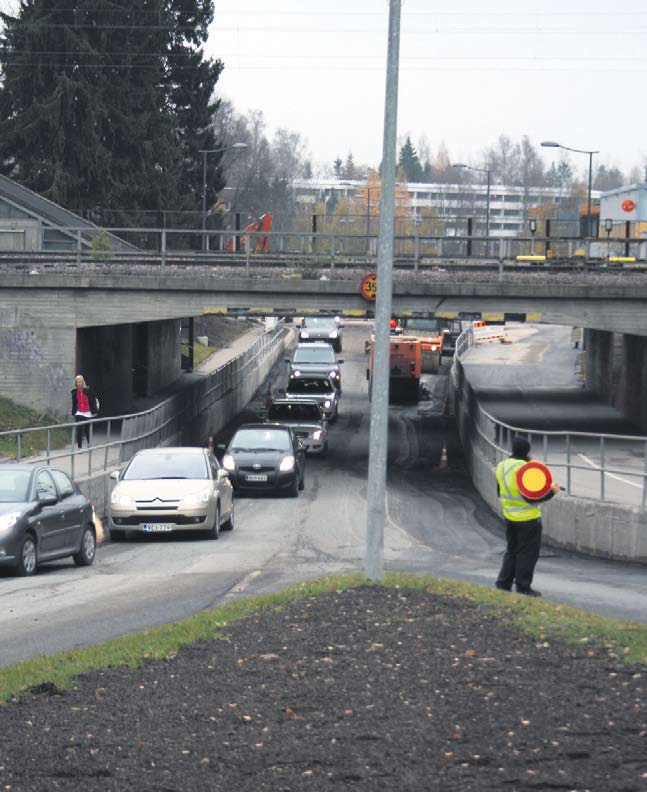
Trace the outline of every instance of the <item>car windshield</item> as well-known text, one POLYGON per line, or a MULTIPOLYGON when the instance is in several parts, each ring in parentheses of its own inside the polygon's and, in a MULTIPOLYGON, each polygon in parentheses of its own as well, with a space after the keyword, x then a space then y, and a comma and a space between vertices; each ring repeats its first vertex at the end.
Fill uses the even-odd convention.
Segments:
POLYGON ((18 471, 6 470, 0 472, 0 502, 6 503, 11 502, 23 502, 27 500, 27 493, 30 476, 30 471, 18 471))
POLYGON ((406 330, 420 330, 436 332, 436 333, 440 332, 440 323, 438 319, 408 319, 406 326, 406 330))
POLYGON ((334 319, 318 317, 306 317, 303 322, 303 326, 310 329, 317 330, 336 331, 338 328, 334 319))
POLYGON ((293 359, 293 363, 328 363, 335 364, 336 360, 334 352, 330 346, 326 348, 309 348, 311 349, 300 348, 296 349, 293 359))
POLYGON ((292 448, 291 438, 288 430, 272 428, 250 428, 239 430, 234 436, 229 447, 231 451, 263 451, 267 450, 288 451, 292 448))
POLYGON ((295 378, 290 381, 289 388, 289 392, 297 394, 326 394, 331 392, 334 386, 331 385, 327 380, 321 379, 295 378))
POLYGON ((202 454, 184 453, 174 453, 164 454, 141 454, 135 456, 123 474, 123 480, 170 479, 182 479, 205 480, 209 478, 205 459, 202 454))
POLYGON ((296 421, 300 420, 321 421, 321 413, 318 404, 296 403, 294 404, 275 404, 270 408, 268 416, 270 420, 287 420, 296 421))

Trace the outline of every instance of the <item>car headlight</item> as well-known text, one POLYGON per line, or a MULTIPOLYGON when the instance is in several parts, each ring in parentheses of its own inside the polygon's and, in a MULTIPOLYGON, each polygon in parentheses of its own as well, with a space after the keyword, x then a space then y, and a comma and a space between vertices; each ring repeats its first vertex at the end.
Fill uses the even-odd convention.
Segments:
POLYGON ((336 379, 339 377, 339 373, 336 371, 330 371, 328 376, 332 379, 336 379))
POLYGON ((309 336, 309 335, 308 331, 304 330, 301 330, 300 333, 300 337, 303 338, 308 338, 309 336))
POLYGON ((292 376, 296 377, 300 377, 301 375, 301 371, 299 370, 295 370, 292 372, 292 376))
POLYGON ((294 456, 290 455, 283 458, 280 463, 279 468, 280 472, 288 472, 293 470, 295 462, 294 456))
POLYGON ((210 489, 207 488, 199 492, 190 494, 185 497, 184 500, 185 503, 192 506, 202 504, 208 503, 211 494, 210 489))
POLYGON ((338 332, 337 331, 334 331, 330 332, 328 337, 331 338, 337 338, 338 334, 338 332))
POLYGON ((222 461, 222 465, 225 470, 230 471, 235 471, 235 462, 233 456, 230 454, 224 454, 222 461))
POLYGON ((22 513, 18 511, 14 511, 9 513, 5 514, 0 517, 0 532, 6 531, 12 528, 20 517, 22 513))
POLYGON ((111 504, 116 506, 120 506, 127 507, 133 505, 133 499, 128 495, 122 494, 117 490, 113 490, 111 497, 111 504))
POLYGON ((320 440, 322 436, 322 430, 317 429, 313 432, 311 436, 313 440, 320 440))
POLYGON ((324 406, 327 410, 328 409, 331 407, 332 403, 330 400, 325 400, 324 402, 324 406))

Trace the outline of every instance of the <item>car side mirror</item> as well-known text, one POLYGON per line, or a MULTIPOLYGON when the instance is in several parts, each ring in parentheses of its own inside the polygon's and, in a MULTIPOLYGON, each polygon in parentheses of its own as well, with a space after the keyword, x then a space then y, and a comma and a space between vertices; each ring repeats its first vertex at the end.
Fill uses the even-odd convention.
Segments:
POLYGON ((290 358, 286 358, 283 360, 287 363, 290 363, 290 361, 291 363, 290 358))
POLYGON ((42 506, 49 506, 57 504, 58 500, 57 496, 44 493, 39 493, 38 498, 38 503, 42 506))
POLYGON ((119 480, 119 471, 112 471, 109 476, 110 479, 116 482, 117 481, 119 480))
POLYGON ((338 359, 337 362, 339 364, 343 364, 344 362, 344 360, 342 359, 338 359))

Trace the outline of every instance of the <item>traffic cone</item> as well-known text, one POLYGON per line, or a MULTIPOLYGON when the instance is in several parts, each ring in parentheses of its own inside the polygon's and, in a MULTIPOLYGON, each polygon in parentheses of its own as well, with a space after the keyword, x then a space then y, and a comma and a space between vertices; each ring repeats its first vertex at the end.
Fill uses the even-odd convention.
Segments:
POLYGON ((266 392, 265 405, 268 410, 272 405, 273 401, 273 399, 272 388, 271 383, 268 383, 267 391, 266 392))
POLYGON ((439 469, 446 469, 448 466, 448 458, 446 444, 444 441, 442 449, 440 460, 439 469))

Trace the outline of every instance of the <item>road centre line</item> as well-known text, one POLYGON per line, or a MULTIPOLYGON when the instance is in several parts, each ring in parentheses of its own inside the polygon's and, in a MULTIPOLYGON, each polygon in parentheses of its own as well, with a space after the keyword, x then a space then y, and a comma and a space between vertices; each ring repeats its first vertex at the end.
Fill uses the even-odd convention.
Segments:
MULTIPOLYGON (((621 482, 637 488, 642 490, 642 484, 638 484, 623 478, 615 474, 609 473, 605 471, 604 475, 608 476, 621 482)), ((578 453, 579 457, 593 468, 596 470, 600 471, 601 467, 595 463, 588 457, 582 453, 578 453)))

